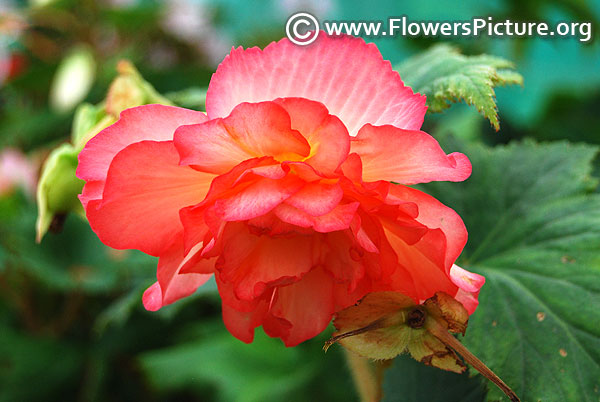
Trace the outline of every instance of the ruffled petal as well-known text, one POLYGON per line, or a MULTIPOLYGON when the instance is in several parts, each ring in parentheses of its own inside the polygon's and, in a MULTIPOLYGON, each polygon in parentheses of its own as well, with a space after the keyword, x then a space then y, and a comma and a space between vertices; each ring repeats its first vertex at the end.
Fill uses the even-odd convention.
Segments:
POLYGON ((274 210, 275 215, 284 222, 301 227, 306 228, 312 227, 316 232, 325 233, 348 229, 352 221, 359 206, 357 201, 352 203, 338 205, 326 214, 319 216, 314 216, 307 213, 286 203, 279 204, 274 210))
POLYGON ((183 230, 179 217, 179 210, 184 207, 198 203, 205 197, 213 175, 196 171, 186 166, 179 166, 179 156, 171 141, 164 142, 144 141, 130 145, 119 153, 114 159, 108 173, 102 200, 89 201, 86 212, 91 226, 103 243, 118 249, 138 249, 148 254, 159 256, 170 246, 175 235, 183 230))
MULTIPOLYGON (((478 303, 477 298, 479 290, 485 281, 484 277, 467 271, 453 264, 466 244, 468 234, 462 220, 455 211, 442 204, 434 198, 420 191, 400 185, 395 185, 390 188, 388 201, 393 202, 405 201, 417 203, 420 212, 416 220, 429 228, 429 232, 417 243, 410 247, 397 236, 393 232, 388 226, 386 234, 398 256, 399 261, 406 269, 403 275, 409 275, 414 282, 418 300, 423 300, 430 297, 437 291, 443 291, 453 296, 465 306, 471 315, 476 308, 478 303)), ((399 281, 402 275, 398 274, 394 280, 399 281)))
MULTIPOLYGON (((158 281, 147 289, 144 293, 143 298, 143 303, 146 309, 150 311, 155 311, 166 305, 170 304, 195 292, 198 287, 202 285, 212 277, 212 274, 203 274, 191 273, 181 274, 180 270, 193 255, 189 255, 184 258, 182 239, 180 234, 177 240, 159 259, 157 274, 158 281)), ((206 265, 206 267, 198 269, 204 272, 209 272, 214 269, 214 260, 202 260, 197 263, 206 265)))
MULTIPOLYGON (((250 193, 254 190, 248 187, 256 183, 266 176, 265 180, 271 177, 276 179, 280 177, 281 166, 270 157, 250 159, 241 163, 225 174, 218 176, 211 182, 209 191, 202 203, 184 208, 180 212, 180 218, 184 227, 186 251, 203 239, 209 228, 215 236, 225 222, 224 216, 228 213, 231 203, 242 200, 244 189, 250 193), (276 168, 277 174, 269 174, 272 168, 276 168), (232 200, 226 201, 232 196, 237 196, 232 200), (236 184, 241 186, 236 188, 236 184), (217 202, 221 203, 215 206, 217 202)), ((256 214, 274 207, 276 203, 272 206, 263 204, 254 209, 250 207, 243 211, 232 211, 232 214, 246 212, 250 214, 256 214)), ((262 194, 263 200, 270 199, 275 195, 272 194, 262 194)), ((294 184, 297 191, 303 183, 294 184)), ((287 170, 282 173, 287 175, 287 170)), ((279 196, 282 194, 274 194, 279 196)))
POLYGON ((257 180, 229 197, 217 200, 212 209, 222 220, 231 221, 239 221, 251 219, 265 214, 287 199, 302 188, 304 183, 299 179, 293 175, 289 175, 284 178, 276 180, 265 178, 257 180))
POLYGON ((344 285, 346 292, 352 293, 361 279, 363 279, 367 273, 369 254, 356 245, 357 242, 352 238, 352 233, 348 231, 337 231, 328 234, 325 238, 327 246, 327 252, 325 256, 323 267, 334 278, 336 283, 344 285))
POLYGON ((358 154, 361 159, 363 180, 367 182, 381 180, 392 181, 408 185, 433 181, 463 181, 471 175, 471 164, 467 157, 460 153, 445 154, 436 140, 428 134, 420 131, 412 131, 400 129, 392 126, 379 126, 365 125, 351 143, 351 152, 358 154))
POLYGON ((287 347, 294 346, 321 333, 330 322, 335 311, 335 304, 333 291, 334 287, 333 279, 322 269, 313 269, 299 281, 290 285, 278 287, 275 292, 268 313, 284 324, 277 325, 273 322, 269 325, 264 326, 265 332, 271 336, 281 337, 287 347))
POLYGON ((352 182, 356 183, 360 183, 362 180, 362 163, 361 159, 359 155, 355 153, 350 153, 347 158, 340 167, 341 172, 346 178, 352 182))
POLYGON ((468 239, 468 234, 464 223, 458 214, 452 209, 444 205, 433 197, 425 193, 415 189, 401 185, 391 185, 388 201, 394 202, 411 202, 418 205, 418 214, 417 221, 432 229, 440 228, 445 238, 445 246, 444 263, 447 273, 462 251, 468 239))
POLYGON ((300 209, 310 215, 315 216, 319 216, 324 215, 333 210, 340 202, 344 194, 342 188, 338 183, 332 184, 315 182, 308 183, 300 190, 286 200, 285 202, 290 205, 300 209))
POLYGON ((254 330, 263 323, 268 305, 267 301, 263 301, 254 309, 250 311, 240 311, 230 306, 224 302, 222 304, 222 316, 224 324, 231 334, 240 340, 246 343, 251 343, 254 338, 254 330))
POLYGON ((398 264, 403 268, 392 274, 393 289, 406 287, 406 283, 410 283, 414 288, 405 293, 419 301, 425 300, 439 291, 445 292, 451 295, 456 294, 457 287, 450 279, 443 266, 443 253, 438 248, 444 249, 445 239, 441 230, 431 230, 423 236, 419 242, 414 245, 410 245, 401 237, 399 237, 387 222, 384 226, 386 236, 398 259, 398 264))
POLYGON ((414 130, 421 127, 426 110, 425 97, 415 93, 404 85, 398 73, 392 70, 390 62, 384 60, 375 44, 366 44, 363 39, 350 36, 329 37, 323 31, 311 46, 296 46, 286 38, 271 44, 263 50, 257 48, 245 49, 233 49, 220 65, 211 80, 207 94, 206 106, 209 118, 226 117, 239 103, 267 101, 282 97, 301 97, 323 103, 331 114, 340 118, 351 135, 355 135, 362 126, 367 123, 378 125, 390 124, 402 128, 414 130))
POLYGON ((304 161, 322 174, 333 175, 336 170, 347 157, 350 149, 350 138, 347 130, 343 123, 335 116, 330 115, 327 109, 323 104, 302 98, 285 98, 274 101, 286 109, 291 119, 292 128, 300 132, 307 140, 311 147, 311 156, 304 161))
POLYGON ((172 140, 175 129, 181 125, 201 123, 207 121, 207 117, 204 113, 181 108, 156 104, 136 107, 125 110, 121 113, 120 118, 116 123, 105 129, 89 140, 79 155, 79 162, 76 173, 77 177, 84 180, 105 180, 111 162, 118 152, 131 144, 145 140, 162 141, 172 140))
POLYGON ((409 235, 403 230, 390 230, 390 226, 404 226, 404 222, 399 223, 388 220, 382 220, 380 216, 373 214, 360 213, 360 231, 356 230, 357 224, 353 222, 352 231, 358 243, 365 251, 359 250, 351 256, 358 257, 364 263, 370 262, 365 276, 370 278, 374 286, 371 291, 382 290, 391 290, 400 292, 417 300, 414 281, 403 262, 399 260, 395 242, 399 241, 403 248, 410 245, 416 236, 424 236, 420 227, 412 227, 413 234, 409 235), (375 250, 369 251, 369 244, 377 245, 375 250), (368 257, 376 255, 378 259, 372 262, 368 257))
POLYGON ((181 156, 181 163, 194 166, 198 170, 220 174, 225 173, 243 161, 257 157, 271 156, 280 161, 291 160, 300 160, 309 155, 310 147, 305 138, 297 131, 292 129, 289 115, 284 108, 273 102, 264 102, 255 104, 244 103, 237 106, 226 119, 215 119, 203 124, 184 126, 177 129, 174 138, 175 144, 181 156))
POLYGON ((478 298, 479 292, 485 281, 485 277, 478 274, 467 271, 457 265, 453 265, 450 271, 451 280, 459 287, 459 289, 455 297, 458 301, 462 303, 469 313, 472 314, 476 309, 478 305, 478 298))
POLYGON ((224 234, 223 249, 217 265, 221 281, 232 283, 236 298, 243 300, 252 300, 262 295, 268 286, 274 286, 292 283, 298 280, 319 262, 320 252, 319 239, 315 236, 274 237, 257 235, 250 232, 244 224, 228 224, 224 234))
POLYGON ((84 186, 81 193, 78 197, 82 204, 85 211, 89 202, 93 200, 97 200, 101 199, 103 194, 105 181, 103 180, 93 180, 87 182, 84 186))

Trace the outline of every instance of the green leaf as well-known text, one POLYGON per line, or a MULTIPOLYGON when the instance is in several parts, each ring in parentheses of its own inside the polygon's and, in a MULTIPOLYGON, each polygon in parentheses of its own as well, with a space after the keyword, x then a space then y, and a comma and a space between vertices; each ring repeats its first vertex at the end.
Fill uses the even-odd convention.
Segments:
POLYGON ((479 376, 471 377, 467 374, 458 374, 427 366, 411 358, 406 354, 395 359, 392 366, 386 370, 383 385, 383 402, 480 402, 484 401, 486 391, 485 380, 479 376))
MULTIPOLYGON (((66 217, 61 232, 46 237, 41 244, 35 244, 35 205, 24 198, 12 216, 0 220, 0 255, 5 255, 2 265, 3 275, 24 275, 34 280, 42 289, 57 293, 83 292, 89 295, 103 295, 124 292, 140 283, 148 285, 156 280, 156 258, 133 250, 114 250, 102 244, 95 233, 90 229, 89 224, 76 216, 66 217)), ((137 303, 141 304, 141 289, 137 303)))
POLYGON ((65 389, 70 385, 72 378, 81 374, 81 370, 83 363, 83 355, 77 347, 67 342, 61 342, 55 339, 43 337, 33 337, 25 333, 15 331, 7 326, 1 326, 0 332, 0 383, 2 390, 0 394, 0 402, 23 401, 62 400, 65 396, 65 389), (35 378, 35 386, 31 385, 35 378))
MULTIPOLYGON (((247 345, 235 339, 228 333, 222 330, 217 332, 221 325, 209 327, 204 321, 203 326, 206 333, 193 342, 181 343, 168 349, 146 352, 141 357, 140 362, 151 383, 161 391, 168 390, 205 387, 211 385, 216 387, 221 400, 232 401, 289 401, 296 391, 300 391, 316 370, 313 362, 307 361, 299 349, 285 349, 278 340, 270 339, 259 330, 252 345, 247 345)), ((317 346, 318 353, 322 358, 322 353, 317 346)))
POLYGON ((441 44, 408 59, 396 67, 405 83, 411 86, 415 92, 419 92, 427 96, 428 112, 440 112, 450 107, 450 103, 463 101, 474 106, 483 116, 487 118, 495 129, 499 131, 499 123, 495 98, 494 87, 500 85, 523 84, 523 77, 515 71, 513 63, 504 59, 487 55, 471 56, 465 56, 460 54, 457 48, 445 44, 441 44))
MULTIPOLYGON (((597 401, 600 395, 600 194, 592 192, 597 180, 590 178, 592 161, 597 151, 595 147, 565 143, 541 144, 526 142, 491 149, 481 145, 459 147, 473 162, 473 176, 463 183, 435 183, 424 186, 426 191, 454 209, 462 216, 469 231, 469 241, 458 264, 487 278, 481 292, 479 309, 471 316, 464 342, 466 346, 502 378, 525 401, 597 401)), ((507 400, 497 388, 491 387, 487 400, 507 400)))
POLYGON ((207 88, 191 87, 182 90, 165 94, 165 97, 174 103, 182 107, 195 109, 200 110, 204 110, 205 108, 207 88))

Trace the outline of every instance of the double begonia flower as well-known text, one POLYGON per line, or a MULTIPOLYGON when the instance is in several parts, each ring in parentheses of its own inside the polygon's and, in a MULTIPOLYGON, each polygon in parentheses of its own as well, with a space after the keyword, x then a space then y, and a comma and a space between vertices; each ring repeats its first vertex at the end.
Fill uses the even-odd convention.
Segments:
POLYGON ((425 98, 405 86, 388 61, 384 61, 376 46, 350 36, 331 38, 322 33, 316 43, 302 48, 284 39, 265 48, 235 49, 224 59, 211 79, 206 100, 207 113, 160 105, 140 106, 123 111, 119 121, 90 140, 80 154, 77 176, 87 182, 80 197, 93 230, 105 244, 118 249, 137 249, 159 258, 156 283, 144 292, 143 305, 152 311, 191 294, 214 274, 222 301, 223 321, 231 333, 242 341, 251 342, 257 326, 291 347, 324 331, 335 312, 352 305, 372 291, 398 291, 420 302, 441 291, 456 297, 472 314, 484 279, 453 264, 467 241, 467 232, 459 215, 432 197, 407 185, 438 180, 463 181, 471 174, 470 161, 460 152, 446 155, 434 138, 420 130, 426 110, 425 98))

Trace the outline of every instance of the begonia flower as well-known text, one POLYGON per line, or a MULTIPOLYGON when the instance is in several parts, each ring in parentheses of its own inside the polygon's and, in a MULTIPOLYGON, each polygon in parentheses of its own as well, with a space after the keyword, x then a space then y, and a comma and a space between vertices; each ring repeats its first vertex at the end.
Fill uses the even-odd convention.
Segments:
POLYGON ((214 274, 221 297, 224 323, 233 335, 250 343, 258 326, 290 347, 319 334, 328 326, 333 314, 375 291, 398 291, 420 302, 441 291, 453 296, 473 313, 484 278, 453 265, 467 241, 467 232, 459 215, 432 197, 408 186, 437 180, 463 181, 472 173, 468 157, 459 153, 446 154, 433 137, 419 130, 426 112, 425 97, 412 93, 374 45, 350 36, 331 38, 322 33, 315 43, 301 48, 284 39, 263 49, 233 49, 214 73, 207 92, 206 113, 162 105, 141 106, 122 111, 119 121, 90 140, 79 156, 78 177, 87 182, 80 197, 93 230, 105 244, 118 249, 137 249, 159 258, 156 283, 146 290, 142 303, 152 311, 191 294, 214 274))

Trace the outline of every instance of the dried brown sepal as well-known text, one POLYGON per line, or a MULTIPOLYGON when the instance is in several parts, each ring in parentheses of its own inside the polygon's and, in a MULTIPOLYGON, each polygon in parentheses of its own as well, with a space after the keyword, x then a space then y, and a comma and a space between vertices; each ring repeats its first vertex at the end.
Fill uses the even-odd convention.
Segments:
POLYGON ((325 351, 334 343, 338 342, 348 349, 361 356, 379 360, 391 359, 402 353, 409 352, 413 358, 426 364, 450 371, 461 373, 467 369, 454 351, 446 346, 427 331, 426 324, 430 319, 442 320, 444 326, 456 332, 464 332, 468 315, 463 306, 448 295, 438 294, 422 305, 418 305, 410 298, 398 292, 376 292, 367 295, 356 305, 339 312, 334 320, 334 324, 338 330, 329 341, 324 344, 325 351), (448 318, 449 322, 444 321, 448 318))
POLYGON ((375 292, 367 295, 356 305, 343 310, 337 314, 333 324, 339 330, 334 333, 332 338, 326 343, 324 349, 328 348, 333 343, 338 342, 348 349, 361 356, 379 360, 391 359, 405 351, 411 338, 411 329, 406 324, 409 310, 417 305, 411 298, 396 292, 375 292))
POLYGON ((462 374, 467 368, 459 356, 503 390, 512 401, 520 401, 515 393, 494 373, 453 336, 449 332, 465 334, 468 322, 468 313, 462 305, 452 297, 444 293, 438 293, 419 306, 410 298, 397 292, 375 292, 367 295, 356 305, 339 312, 334 319, 334 324, 337 329, 333 336, 325 345, 324 350, 337 341, 347 349, 361 356, 377 360, 391 359, 404 352, 409 352, 413 358, 427 365, 462 374))
POLYGON ((450 332, 455 333, 465 334, 468 323, 469 314, 462 304, 452 297, 445 293, 439 292, 432 297, 428 299, 424 302, 424 305, 430 315, 435 318, 438 322, 447 324, 447 328, 450 332))
POLYGON ((434 336, 426 331, 421 338, 413 342, 408 345, 408 351, 414 359, 426 365, 457 373, 463 373, 466 369, 466 367, 458 355, 450 348, 434 336))

